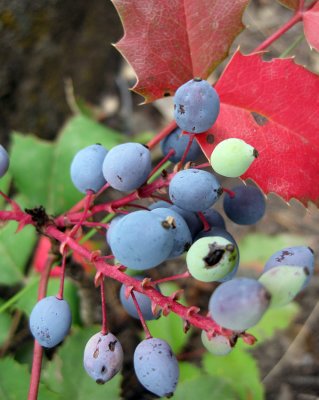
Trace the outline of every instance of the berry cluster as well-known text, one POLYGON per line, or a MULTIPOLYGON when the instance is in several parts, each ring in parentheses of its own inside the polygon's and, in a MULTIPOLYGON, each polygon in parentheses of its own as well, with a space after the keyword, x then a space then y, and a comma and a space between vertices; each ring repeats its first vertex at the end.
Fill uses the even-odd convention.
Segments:
MULTIPOLYGON (((173 171, 164 173, 151 184, 147 181, 154 177, 157 167, 152 169, 151 152, 148 147, 137 143, 125 143, 108 150, 98 143, 83 149, 76 154, 71 165, 71 178, 77 189, 86 195, 86 201, 82 217, 71 230, 70 237, 74 237, 83 222, 89 217, 92 198, 110 186, 121 192, 135 192, 135 198, 149 198, 153 203, 131 212, 122 206, 129 205, 132 197, 125 195, 120 207, 113 207, 112 211, 118 214, 111 222, 106 233, 106 240, 111 251, 109 258, 114 260, 114 268, 146 271, 174 258, 186 254, 187 273, 183 274, 204 282, 221 282, 210 298, 208 308, 209 316, 216 324, 216 330, 208 329, 202 331, 202 343, 212 354, 223 355, 231 351, 239 337, 243 337, 247 329, 255 325, 262 317, 268 308, 287 304, 308 284, 314 269, 314 256, 311 249, 301 246, 282 249, 270 257, 259 280, 236 276, 240 260, 238 245, 233 237, 226 229, 224 218, 213 207, 224 194, 223 202, 224 212, 229 219, 240 225, 256 224, 264 216, 266 205, 264 195, 257 187, 241 185, 228 190, 222 187, 218 177, 207 169, 208 165, 186 164, 200 157, 201 150, 194 138, 197 134, 205 132, 215 123, 219 112, 219 98, 213 87, 206 81, 196 78, 181 86, 177 91, 174 100, 175 117, 178 127, 170 132, 161 142, 164 159, 176 164, 173 171), (160 201, 154 202, 160 196, 154 193, 159 189, 162 195, 160 201)), ((174 393, 179 377, 178 363, 168 343, 163 340, 151 336, 145 321, 160 317, 160 312, 151 296, 138 292, 128 285, 122 284, 119 296, 124 309, 134 318, 140 318, 147 337, 137 347, 134 354, 134 366, 137 377, 144 387, 158 396, 169 396, 174 393)), ((36 304, 30 318, 30 328, 33 335, 43 347, 53 347, 63 340, 70 328, 71 322, 70 308, 60 292, 58 296, 46 297, 36 304)), ((84 369, 98 383, 105 383, 121 370, 123 359, 123 351, 120 342, 107 328, 104 317, 102 330, 89 340, 84 351, 84 369)), ((228 177, 238 177, 247 170, 258 154, 253 147, 241 140, 234 138, 218 143, 211 156, 211 165, 216 173, 228 177)), ((135 278, 145 287, 149 286, 160 293, 160 288, 143 273, 135 278)), ((5 158, 0 147, 0 168, 6 170, 5 158)))

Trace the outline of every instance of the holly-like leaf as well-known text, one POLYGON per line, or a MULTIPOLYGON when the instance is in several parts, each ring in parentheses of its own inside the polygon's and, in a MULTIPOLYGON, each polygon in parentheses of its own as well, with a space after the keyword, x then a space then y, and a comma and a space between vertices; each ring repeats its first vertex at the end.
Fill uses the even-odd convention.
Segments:
POLYGON ((25 267, 33 249, 33 247, 36 241, 36 236, 34 228, 31 225, 16 233, 18 223, 12 221, 8 223, 0 229, 0 257, 1 261, 0 270, 0 284, 13 285, 19 283, 23 279, 25 267))
MULTIPOLYGON (((17 362, 11 358, 5 358, 0 361, 0 398, 3 400, 13 400, 26 399, 28 395, 30 376, 27 365, 22 365, 17 362)), ((62 397, 53 392, 48 389, 41 383, 39 389, 38 400, 62 400, 62 397)))
POLYGON ((147 103, 164 96, 172 95, 179 86, 196 76, 206 79, 213 70, 228 54, 230 46, 237 35, 243 30, 242 15, 249 0, 199 0, 195 1, 187 0, 112 0, 121 18, 125 33, 123 38, 116 44, 117 48, 132 66, 137 76, 138 80, 133 90, 145 97, 147 103))
POLYGON ((319 173, 318 116, 319 102, 319 77, 294 63, 292 59, 276 59, 269 62, 264 62, 259 54, 245 56, 236 52, 216 86, 221 100, 221 111, 216 123, 208 133, 196 136, 208 158, 216 144, 229 137, 241 138, 258 150, 259 156, 244 175, 243 179, 252 178, 265 193, 274 192, 287 201, 294 197, 306 206, 309 200, 319 205, 319 186, 314 184, 319 173))
POLYGON ((202 373, 201 375, 195 378, 181 382, 177 386, 177 388, 174 394, 174 400, 192 400, 197 398, 200 399, 210 399, 212 398, 217 399, 238 400, 238 396, 236 392, 229 381, 223 377, 212 376, 202 373))
POLYGON ((264 389, 260 379, 260 373, 256 362, 252 355, 242 349, 236 348, 226 356, 220 357, 216 357, 209 353, 205 354, 203 358, 203 368, 208 374, 215 378, 217 377, 226 379, 231 385, 238 396, 236 398, 243 400, 251 399, 258 400, 264 399, 264 389))
POLYGON ((313 7, 312 7, 303 14, 304 30, 305 36, 310 46, 318 51, 319 51, 319 2, 316 2, 313 7))

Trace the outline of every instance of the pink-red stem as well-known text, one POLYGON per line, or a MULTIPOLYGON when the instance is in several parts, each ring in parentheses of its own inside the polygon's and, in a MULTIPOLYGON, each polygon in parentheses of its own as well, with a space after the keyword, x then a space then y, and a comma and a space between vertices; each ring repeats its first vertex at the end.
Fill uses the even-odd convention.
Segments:
POLYGON ((175 154, 175 150, 174 149, 170 149, 166 156, 162 158, 162 160, 155 166, 151 172, 148 177, 148 180, 161 168, 163 164, 169 160, 169 158, 175 154))
POLYGON ((163 283, 180 279, 184 279, 189 277, 191 276, 189 272, 188 271, 183 273, 174 275, 160 279, 151 282, 156 285, 159 284, 163 283))
POLYGON ((62 260, 61 272, 60 281, 60 285, 59 290, 57 296, 57 298, 61 300, 63 299, 64 291, 65 272, 66 270, 66 250, 65 248, 63 249, 62 260))
POLYGON ((142 313, 140 307, 138 303, 135 295, 133 291, 132 290, 130 294, 131 296, 137 311, 141 323, 144 331, 145 333, 146 339, 152 338, 152 336, 148 328, 142 313))
POLYGON ((195 134, 191 134, 183 131, 182 134, 187 134, 189 136, 189 140, 187 146, 179 163, 179 168, 177 169, 181 169, 182 165, 183 165, 188 154, 192 144, 195 137, 195 134))
POLYGON ((167 136, 175 129, 177 128, 177 125, 175 121, 173 121, 169 124, 160 132, 153 138, 147 143, 148 148, 151 149, 157 145, 162 140, 167 136))
POLYGON ((302 19, 302 13, 299 9, 289 21, 282 26, 273 34, 269 37, 267 39, 254 49, 253 53, 261 51, 267 48, 268 47, 275 41, 280 37, 287 31, 297 23, 301 21, 302 19))
MULTIPOLYGON (((31 376, 28 396, 28 400, 37 400, 38 396, 38 392, 41 373, 42 364, 43 350, 42 346, 34 339, 34 345, 32 365, 31 376)), ((47 258, 46 265, 42 272, 38 292, 38 301, 46 296, 48 282, 50 274, 50 271, 53 259, 52 255, 47 258)))
POLYGON ((203 229, 205 232, 210 230, 211 227, 207 220, 202 212, 198 212, 198 215, 200 219, 203 224, 203 229))
POLYGON ((104 277, 103 277, 100 284, 101 298, 102 316, 102 327, 101 331, 102 335, 106 335, 108 332, 108 323, 107 316, 106 299, 105 294, 104 277))
POLYGON ((223 187, 223 192, 227 193, 230 197, 230 198, 234 198, 235 196, 235 192, 234 192, 229 189, 223 187))

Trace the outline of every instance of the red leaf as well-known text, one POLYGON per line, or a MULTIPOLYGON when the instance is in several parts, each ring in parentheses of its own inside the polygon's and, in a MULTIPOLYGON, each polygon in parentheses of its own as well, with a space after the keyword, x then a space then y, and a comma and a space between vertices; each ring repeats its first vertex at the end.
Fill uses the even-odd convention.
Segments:
POLYGON ((145 97, 146 103, 167 95, 172 95, 179 86, 196 76, 206 79, 213 70, 228 54, 229 49, 235 37, 241 32, 244 27, 241 21, 242 15, 249 0, 160 0, 112 0, 121 18, 125 33, 123 38, 115 45, 132 66, 136 72, 138 80, 133 90, 145 97))
POLYGON ((304 30, 305 35, 308 42, 311 47, 317 49, 315 50, 319 51, 319 2, 317 2, 317 3, 303 14, 304 30))
POLYGON ((252 178, 265 193, 275 192, 287 201, 293 198, 300 200, 305 206, 309 200, 319 205, 319 187, 316 183, 319 175, 319 147, 318 143, 319 121, 318 113, 319 107, 319 77, 294 63, 291 59, 277 59, 265 63, 258 54, 246 56, 236 52, 216 86, 221 99, 221 111, 216 123, 207 134, 198 135, 198 139, 205 153, 209 157, 215 145, 222 140, 231 137, 241 138, 258 150, 259 156, 243 176, 244 179, 252 178), (210 144, 212 138, 206 137, 210 132, 215 138, 214 143, 210 144))

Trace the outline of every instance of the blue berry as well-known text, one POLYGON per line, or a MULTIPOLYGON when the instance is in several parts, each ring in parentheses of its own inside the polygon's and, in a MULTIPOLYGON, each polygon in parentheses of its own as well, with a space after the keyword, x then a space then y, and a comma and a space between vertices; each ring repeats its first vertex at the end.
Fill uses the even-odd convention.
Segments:
POLYGON ((143 341, 136 347, 134 354, 134 369, 138 379, 143 386, 151 392, 161 397, 171 397, 175 391, 179 376, 179 368, 177 360, 172 351, 168 343, 161 339, 155 338, 150 338, 143 341))
POLYGON ((192 133, 201 133, 207 131, 215 122, 218 116, 220 108, 220 102, 218 94, 215 90, 207 81, 196 78, 191 80, 179 87, 174 96, 174 115, 177 125, 184 131, 192 133))
POLYGON ((121 218, 112 229, 112 233, 109 238, 111 250, 115 257, 120 263, 129 268, 139 270, 148 269, 156 266, 165 260, 172 252, 174 240, 174 235, 172 227, 164 218, 152 212, 143 210, 141 211, 135 211, 121 218))
POLYGON ((170 253, 169 258, 173 258, 178 256, 187 251, 192 243, 192 236, 187 224, 181 215, 174 211, 170 208, 157 208, 151 211, 151 212, 159 215, 165 219, 169 218, 173 218, 173 228, 174 240, 172 252, 170 253))
POLYGON ((196 169, 189 169, 178 172, 172 179, 169 186, 169 195, 172 202, 180 208, 191 211, 203 211, 211 207, 218 199, 222 193, 222 189, 216 177, 212 174, 208 172, 196 169))
POLYGON ((211 208, 204 211, 203 210, 203 214, 206 220, 211 227, 212 228, 220 228, 225 229, 226 227, 224 219, 220 213, 214 209, 212 208, 211 208))
POLYGON ((122 367, 123 361, 123 352, 122 347, 118 339, 113 334, 109 333, 104 335, 100 332, 91 337, 85 346, 83 362, 84 367, 89 376, 93 378, 98 384, 104 384, 115 376, 119 372, 122 367))
POLYGON ((0 178, 5 175, 9 167, 9 156, 7 152, 3 146, 1 144, 0 146, 0 178))
POLYGON ((102 169, 103 162, 107 151, 102 145, 98 144, 94 144, 83 149, 78 152, 73 159, 70 170, 71 175, 71 179, 75 187, 81 192, 85 194, 89 190, 96 192, 100 190, 104 186, 106 182, 103 176, 102 169))
POLYGON ((253 186, 248 186, 242 185, 230 189, 235 193, 234 197, 227 195, 224 199, 224 210, 228 218, 237 224, 244 225, 249 225, 254 224, 260 220, 263 216, 265 212, 266 206, 265 199, 263 193, 257 187, 253 186))
POLYGON ((114 188, 120 191, 130 191, 138 188, 146 182, 147 178, 150 173, 152 168, 150 151, 145 147, 138 143, 123 143, 125 144, 118 145, 112 148, 107 154, 103 163, 103 174, 108 183, 114 188))
POLYGON ((117 223, 126 215, 122 214, 119 214, 112 219, 106 232, 106 240, 109 245, 110 245, 110 238, 112 234, 112 231, 117 223))
POLYGON ((164 200, 160 200, 148 206, 149 211, 150 210, 153 210, 157 208, 167 208, 171 207, 171 203, 168 202, 164 200))
MULTIPOLYGON (((175 149, 175 154, 170 157, 169 160, 174 163, 180 162, 189 142, 189 135, 183 134, 181 128, 177 128, 169 134, 165 139, 161 141, 161 149, 165 157, 171 149, 175 149)), ((185 159, 186 162, 191 161, 195 161, 202 153, 201 149, 197 142, 193 140, 187 155, 185 159)))
POLYGON ((54 296, 49 296, 39 301, 34 307, 31 313, 29 324, 31 332, 34 337, 39 343, 43 347, 51 348, 57 345, 63 340, 70 330, 72 317, 71 316, 71 311, 67 301, 59 299, 54 296))
POLYGON ((171 206, 171 209, 181 215, 187 224, 193 239, 199 233, 202 228, 202 223, 199 218, 197 214, 194 212, 183 209, 175 205, 171 206))
POLYGON ((264 286, 256 280, 248 278, 235 278, 220 285, 213 293, 209 302, 209 310, 213 319, 222 327, 238 331, 243 331, 255 325, 261 318, 269 306, 271 296, 264 286))

